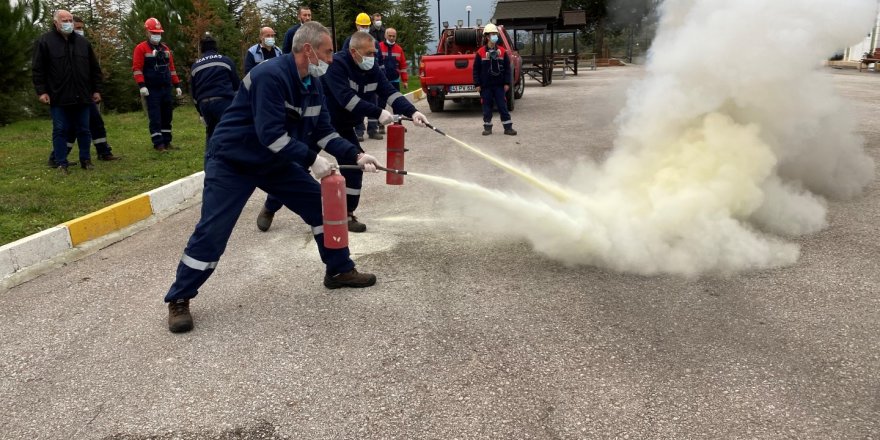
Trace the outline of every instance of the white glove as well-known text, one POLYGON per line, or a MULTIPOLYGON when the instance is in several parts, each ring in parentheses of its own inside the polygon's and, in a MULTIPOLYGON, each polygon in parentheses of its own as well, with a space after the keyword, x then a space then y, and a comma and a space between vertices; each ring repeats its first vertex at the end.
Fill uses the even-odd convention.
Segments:
POLYGON ((359 165, 364 172, 368 172, 373 173, 377 172, 377 165, 380 165, 375 157, 365 153, 363 153, 358 156, 357 161, 357 165, 359 165))
POLYGON ((393 124, 394 120, 393 119, 393 115, 389 112, 387 110, 383 109, 379 118, 378 117, 378 122, 384 125, 389 125, 393 124))
POLYGON ((149 92, 147 88, 145 87, 141 87, 139 90, 140 95, 145 97, 149 95, 149 92))
POLYGON ((179 88, 174 89, 176 90, 176 96, 179 97, 182 95, 182 91, 181 88, 177 87, 179 88))
POLYGON ((423 127, 427 127, 425 126, 429 123, 426 117, 420 112, 416 111, 412 116, 413 122, 416 126, 423 127))
POLYGON ((314 175, 318 180, 330 174, 332 168, 332 164, 325 158, 318 154, 314 162, 311 166, 311 170, 314 175))

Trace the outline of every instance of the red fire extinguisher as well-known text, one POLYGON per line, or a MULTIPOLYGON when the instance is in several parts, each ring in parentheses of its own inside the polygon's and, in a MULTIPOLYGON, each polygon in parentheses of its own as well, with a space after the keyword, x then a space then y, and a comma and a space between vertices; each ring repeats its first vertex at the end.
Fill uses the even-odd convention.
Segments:
MULTIPOLYGON (((387 126, 386 130, 387 140, 387 157, 386 166, 391 169, 404 170, 405 134, 405 129, 399 121, 397 123, 387 126)), ((386 174, 386 184, 391 185, 402 185, 404 180, 404 175, 390 172, 386 174)))
POLYGON ((335 169, 332 169, 331 173, 321 179, 321 194, 324 235, 324 244, 326 248, 333 249, 340 249, 348 246, 348 217, 345 178, 335 169))

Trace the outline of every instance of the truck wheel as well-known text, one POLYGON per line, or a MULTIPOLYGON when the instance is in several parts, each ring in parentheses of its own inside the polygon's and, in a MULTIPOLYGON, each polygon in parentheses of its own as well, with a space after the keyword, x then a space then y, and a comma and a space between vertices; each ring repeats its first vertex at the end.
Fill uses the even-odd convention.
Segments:
POLYGON ((444 98, 440 97, 428 97, 428 102, 431 112, 442 112, 444 108, 444 104, 445 102, 444 98))
POLYGON ((521 72, 519 80, 514 89, 514 98, 517 99, 521 99, 524 93, 525 83, 525 74, 521 72))
POLYGON ((508 111, 513 111, 515 107, 515 92, 513 87, 511 87, 507 92, 505 95, 507 103, 508 111))

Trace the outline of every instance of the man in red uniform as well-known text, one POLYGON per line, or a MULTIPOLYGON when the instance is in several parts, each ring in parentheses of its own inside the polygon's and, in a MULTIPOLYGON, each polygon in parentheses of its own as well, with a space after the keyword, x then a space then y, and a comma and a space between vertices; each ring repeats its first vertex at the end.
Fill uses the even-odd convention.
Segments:
POLYGON ((162 152, 172 148, 172 121, 173 115, 172 86, 178 98, 182 93, 178 85, 180 81, 174 67, 173 58, 170 48, 161 41, 163 30, 160 22, 155 18, 151 17, 145 21, 145 28, 149 39, 138 44, 134 50, 132 67, 134 78, 139 87, 139 91, 146 101, 149 120, 149 130, 153 146, 157 151, 162 152))
MULTIPOLYGON (((384 36, 384 40, 379 43, 380 49, 384 63, 385 73, 386 77, 392 85, 402 92, 407 88, 408 81, 407 62, 405 56, 404 51, 400 45, 396 44, 397 36, 397 31, 393 28, 386 28, 384 36)), ((379 133, 384 135, 385 131, 384 125, 379 123, 379 133)), ((379 100, 379 107, 384 109, 387 104, 384 100, 379 100)))

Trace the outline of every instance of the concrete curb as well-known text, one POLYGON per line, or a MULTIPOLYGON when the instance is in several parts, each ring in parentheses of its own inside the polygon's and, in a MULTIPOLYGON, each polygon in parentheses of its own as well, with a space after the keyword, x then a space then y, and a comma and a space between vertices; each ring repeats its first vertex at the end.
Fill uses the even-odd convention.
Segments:
MULTIPOLYGON (((156 189, 117 203, 108 207, 0 247, 0 290, 5 290, 34 278, 56 266, 83 257, 125 238, 154 223, 160 218, 174 213, 190 205, 189 201, 200 194, 203 187, 204 170, 156 189)), ((414 103, 424 98, 424 93, 420 88, 403 96, 414 103)))
POLYGON ((124 238, 132 234, 114 234, 127 229, 133 233, 140 229, 134 226, 146 220, 177 211, 176 207, 200 194, 205 173, 201 171, 152 191, 136 196, 95 212, 67 222, 0 247, 0 289, 7 289, 40 275, 48 267, 63 263, 64 258, 58 259, 69 253, 76 257, 81 257, 124 238), (88 248, 91 252, 73 252, 79 248, 88 248), (94 244, 101 244, 96 250, 94 244), (105 237, 114 238, 108 241, 105 237))

